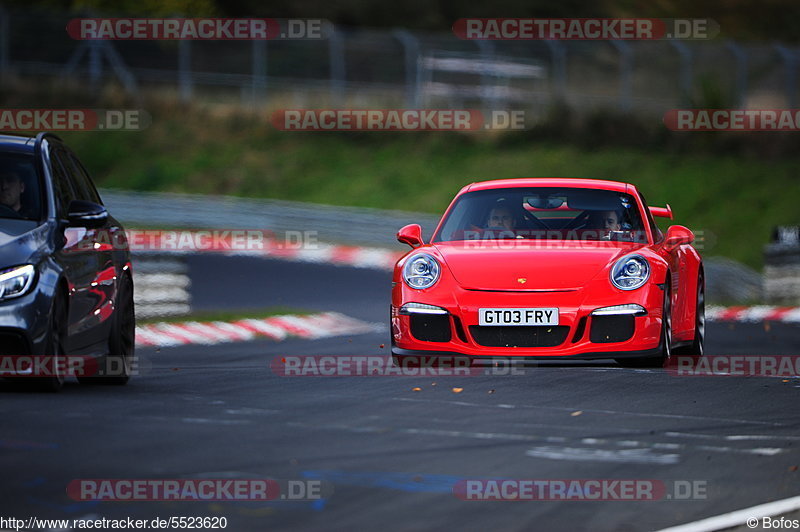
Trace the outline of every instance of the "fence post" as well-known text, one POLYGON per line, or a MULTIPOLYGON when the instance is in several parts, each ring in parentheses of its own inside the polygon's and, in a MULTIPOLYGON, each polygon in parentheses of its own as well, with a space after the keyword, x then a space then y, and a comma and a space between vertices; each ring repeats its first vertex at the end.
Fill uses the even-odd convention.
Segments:
POLYGON ((259 101, 263 101, 266 95, 267 75, 267 45, 266 40, 260 39, 253 39, 252 58, 252 106, 256 108, 259 101))
POLYGON ((404 49, 405 71, 406 95, 406 107, 412 109, 419 107, 419 83, 418 60, 420 53, 419 40, 412 34, 408 31, 403 29, 394 29, 393 36, 400 42, 404 49))
POLYGON ((331 100, 334 105, 341 105, 343 99, 345 80, 345 60, 344 43, 342 35, 334 26, 329 37, 330 67, 330 86, 331 100))
POLYGON ((676 49, 680 56, 680 86, 682 93, 682 97, 683 103, 687 104, 691 103, 692 89, 692 55, 691 51, 686 44, 676 40, 669 40, 668 42, 676 49))
POLYGON ((124 61, 110 41, 91 41, 97 44, 104 54, 112 69, 124 86, 127 92, 139 99, 139 94, 138 85, 135 78, 132 73, 127 67, 124 61))
POLYGON ((620 55, 619 107, 621 111, 626 112, 631 109, 632 91, 632 80, 633 58, 631 48, 628 42, 617 40, 608 41, 613 45, 620 55))
POLYGON ((191 62, 191 40, 185 39, 178 40, 178 59, 179 95, 181 103, 187 103, 191 100, 193 89, 192 85, 191 62))
POLYGON ((736 94, 737 104, 740 108, 744 108, 746 104, 747 82, 747 55, 743 48, 732 40, 726 41, 726 48, 732 52, 736 62, 736 94))
POLYGON ((783 45, 775 44, 774 48, 783 59, 786 71, 786 95, 788 107, 792 109, 796 108, 796 57, 794 52, 783 45))
POLYGON ((552 68, 554 81, 552 85, 555 96, 553 99, 557 100, 566 101, 566 48, 563 43, 555 40, 544 40, 545 44, 547 45, 551 55, 552 68))

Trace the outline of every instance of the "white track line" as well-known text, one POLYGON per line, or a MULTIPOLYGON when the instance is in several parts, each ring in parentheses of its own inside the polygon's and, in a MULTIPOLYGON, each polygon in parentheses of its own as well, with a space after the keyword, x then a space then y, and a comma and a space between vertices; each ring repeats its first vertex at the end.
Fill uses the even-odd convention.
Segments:
POLYGON ((783 514, 800 509, 800 496, 796 496, 755 506, 684 524, 660 530, 659 532, 708 532, 720 530, 746 524, 747 520, 753 518, 758 519, 757 527, 761 527, 761 518, 783 514))

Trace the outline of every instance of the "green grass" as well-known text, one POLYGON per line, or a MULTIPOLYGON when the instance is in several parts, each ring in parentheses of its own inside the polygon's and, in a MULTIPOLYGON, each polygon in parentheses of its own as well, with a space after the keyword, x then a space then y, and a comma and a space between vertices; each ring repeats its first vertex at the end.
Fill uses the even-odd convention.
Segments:
POLYGON ((191 313, 186 315, 162 317, 152 317, 144 319, 137 319, 137 325, 166 322, 169 323, 176 323, 192 321, 204 322, 219 321, 229 322, 247 319, 263 319, 269 317, 281 315, 308 315, 313 313, 312 311, 295 309, 290 307, 271 307, 263 309, 242 309, 223 311, 200 311, 191 313))
POLYGON ((760 269, 763 248, 774 225, 798 223, 800 158, 764 159, 750 155, 670 152, 650 147, 589 146, 524 137, 510 138, 518 133, 490 137, 447 133, 366 133, 280 132, 272 129, 266 116, 216 115, 174 107, 155 113, 153 124, 144 132, 75 132, 62 135, 84 161, 101 187, 276 198, 340 205, 351 205, 441 213, 461 186, 477 180, 506 177, 541 176, 593 177, 627 181, 638 185, 652 205, 672 204, 676 222, 703 232, 706 238, 704 254, 728 256, 760 269))

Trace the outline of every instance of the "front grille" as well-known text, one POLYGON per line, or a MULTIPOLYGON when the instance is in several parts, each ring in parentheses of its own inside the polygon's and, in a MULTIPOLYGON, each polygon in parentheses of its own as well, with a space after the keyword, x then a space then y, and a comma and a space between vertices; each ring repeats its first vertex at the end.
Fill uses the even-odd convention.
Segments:
POLYGON ((609 343, 626 341, 633 336, 635 325, 635 318, 631 315, 609 315, 607 316, 593 316, 591 319, 590 341, 594 343, 609 343))
POLYGON ((435 342, 449 342, 451 339, 451 332, 449 315, 443 314, 412 314, 410 317, 410 323, 411 333, 417 340, 435 342))
POLYGON ((569 326, 478 326, 474 325, 469 327, 472 336, 477 344, 488 347, 554 347, 563 343, 569 332, 569 326))

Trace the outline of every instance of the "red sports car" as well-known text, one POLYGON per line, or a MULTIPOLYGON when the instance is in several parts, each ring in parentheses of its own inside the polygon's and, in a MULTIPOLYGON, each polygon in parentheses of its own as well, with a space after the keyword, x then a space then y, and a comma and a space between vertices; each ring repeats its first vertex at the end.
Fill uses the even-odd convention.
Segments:
POLYGON ((702 356, 704 341, 704 277, 701 257, 691 245, 695 235, 684 226, 670 226, 665 237, 653 220, 653 216, 672 218, 671 208, 650 207, 634 185, 618 182, 587 179, 547 178, 502 179, 470 184, 457 193, 428 243, 423 242, 419 225, 411 224, 398 231, 398 240, 414 248, 397 262, 393 273, 391 315, 392 353, 396 364, 411 356, 532 357, 555 359, 614 359, 625 366, 662 366, 677 349, 691 356, 702 356))

